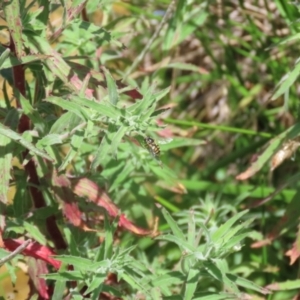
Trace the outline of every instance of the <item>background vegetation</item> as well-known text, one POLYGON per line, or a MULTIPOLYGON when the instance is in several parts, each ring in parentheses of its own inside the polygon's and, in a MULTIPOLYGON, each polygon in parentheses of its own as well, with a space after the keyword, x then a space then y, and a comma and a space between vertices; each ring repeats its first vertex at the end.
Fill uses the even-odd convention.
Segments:
POLYGON ((286 1, 112 1, 21 1, 12 0, 0 3, 1 24, 0 69, 2 77, 0 146, 0 234, 0 296, 6 299, 298 299, 300 284, 298 259, 300 254, 299 219, 300 211, 299 176, 299 86, 297 82, 299 71, 299 4, 286 1), (146 137, 151 137, 155 143, 147 144, 146 137))

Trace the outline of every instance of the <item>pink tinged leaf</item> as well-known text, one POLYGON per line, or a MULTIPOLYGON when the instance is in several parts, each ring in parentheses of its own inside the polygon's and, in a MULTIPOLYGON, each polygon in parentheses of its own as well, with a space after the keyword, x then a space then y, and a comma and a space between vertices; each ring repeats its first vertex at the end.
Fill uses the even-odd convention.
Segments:
POLYGON ((158 235, 159 234, 155 231, 157 230, 146 230, 142 228, 135 226, 132 222, 128 220, 124 214, 121 214, 120 217, 119 222, 119 226, 124 228, 138 235, 144 236, 147 235, 153 236, 153 237, 158 235))
POLYGON ((253 248, 254 249, 263 247, 267 245, 270 245, 272 241, 271 239, 264 239, 266 240, 262 240, 251 244, 251 248, 253 248))
POLYGON ((75 226, 80 228, 85 231, 96 231, 96 230, 89 228, 86 224, 82 219, 81 216, 82 214, 78 207, 77 203, 71 202, 64 202, 63 205, 63 212, 67 219, 75 226))
MULTIPOLYGON (((66 61, 73 71, 78 76, 80 80, 84 80, 85 76, 89 73, 91 75, 90 82, 91 84, 95 85, 99 85, 103 87, 103 88, 107 88, 107 86, 104 77, 105 79, 104 73, 102 70, 98 71, 95 70, 87 67, 83 65, 76 63, 72 61, 67 61, 66 59, 66 61)), ((133 99, 142 99, 143 95, 136 89, 132 89, 130 90, 124 92, 124 93, 133 99)), ((117 80, 116 82, 118 89, 123 89, 129 87, 120 81, 122 80, 117 80)))
POLYGON ((82 178, 82 179, 73 182, 74 187, 73 188, 74 193, 81 197, 85 197, 89 199, 91 201, 104 208, 108 213, 111 217, 117 217, 119 213, 119 209, 118 208, 111 200, 104 190, 101 189, 97 184, 86 178, 82 178))
POLYGON ((46 274, 48 273, 48 269, 46 264, 44 261, 37 259, 31 258, 28 264, 29 268, 28 269, 28 273, 38 293, 42 299, 50 299, 50 296, 48 292, 48 287, 45 279, 40 277, 40 275, 46 274))
POLYGON ((81 213, 78 208, 77 204, 73 202, 65 202, 63 206, 63 212, 66 217, 74 226, 78 227, 80 226, 82 222, 81 217, 81 213))
POLYGON ((292 248, 285 253, 285 255, 290 257, 290 265, 294 264, 296 260, 300 257, 300 226, 298 229, 296 240, 293 244, 292 248))
MULTIPOLYGON (((73 86, 78 90, 81 90, 83 85, 83 83, 78 77, 75 73, 71 78, 70 81, 73 86)), ((92 98, 93 96, 93 90, 91 89, 86 88, 84 92, 85 96, 89 98, 92 98)))
MULTIPOLYGON (((73 186, 73 190, 75 194, 81 197, 85 197, 99 206, 104 208, 108 213, 110 217, 116 218, 119 214, 119 209, 112 201, 105 191, 96 184, 87 178, 83 178, 72 182, 73 186)), ((141 235, 149 235, 153 236, 157 234, 156 230, 146 230, 139 227, 135 225, 130 221, 122 214, 120 216, 119 225, 124 228, 136 234, 141 235)))
MULTIPOLYGON (((27 247, 22 253, 24 255, 36 258, 36 259, 40 259, 52 265, 54 268, 59 269, 61 265, 61 262, 57 260, 50 257, 57 254, 48 247, 41 245, 40 244, 36 242, 31 242, 27 247)), ((22 244, 23 244, 23 241, 15 239, 4 239, 3 242, 4 242, 4 246, 7 250, 12 251, 13 251, 17 248, 22 244)))

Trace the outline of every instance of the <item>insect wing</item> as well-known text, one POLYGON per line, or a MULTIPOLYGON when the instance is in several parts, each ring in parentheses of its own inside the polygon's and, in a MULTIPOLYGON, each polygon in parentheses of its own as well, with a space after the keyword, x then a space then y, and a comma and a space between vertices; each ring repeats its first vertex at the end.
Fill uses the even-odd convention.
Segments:
POLYGON ((167 144, 173 141, 173 138, 159 138, 157 141, 157 143, 162 145, 167 144))

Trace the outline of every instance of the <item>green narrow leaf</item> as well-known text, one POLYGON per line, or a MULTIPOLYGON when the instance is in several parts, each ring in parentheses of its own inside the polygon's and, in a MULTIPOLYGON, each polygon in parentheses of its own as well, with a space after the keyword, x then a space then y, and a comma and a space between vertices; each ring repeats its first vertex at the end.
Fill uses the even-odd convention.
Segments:
POLYGON ((136 274, 129 269, 130 268, 125 267, 126 270, 127 271, 119 275, 123 279, 133 287, 137 289, 138 290, 142 291, 148 296, 150 296, 148 292, 145 288, 144 285, 141 284, 141 280, 139 278, 135 278, 136 274))
POLYGON ((109 160, 109 154, 114 154, 114 151, 116 151, 116 148, 120 141, 120 140, 128 129, 127 127, 122 126, 118 129, 117 130, 117 126, 113 124, 109 124, 108 131, 104 136, 98 149, 94 159, 91 166, 92 170, 95 170, 99 165, 101 161, 104 163, 109 160))
POLYGON ((132 173, 135 169, 135 165, 131 163, 127 163, 124 168, 123 168, 121 172, 118 172, 116 177, 113 181, 113 184, 110 186, 109 191, 110 192, 111 192, 118 187, 124 182, 128 181, 130 177, 131 171, 132 173))
POLYGON ((253 282, 238 276, 231 274, 227 274, 228 279, 232 282, 233 282, 239 286, 243 287, 247 289, 253 290, 263 294, 270 294, 270 292, 268 289, 261 287, 255 283, 253 282))
POLYGON ((4 64, 7 60, 10 54, 10 49, 8 48, 6 48, 2 53, 0 52, 1 53, 0 58, 0 70, 2 69, 9 68, 7 67, 3 67, 4 64))
POLYGON ((117 159, 117 148, 120 143, 122 139, 125 134, 130 132, 130 127, 125 126, 121 125, 118 130, 114 136, 112 140, 111 148, 111 152, 117 159))
POLYGON ((113 229, 108 222, 107 216, 105 215, 104 227, 105 231, 105 239, 104 244, 105 242, 104 253, 104 259, 111 259, 112 255, 113 245, 113 229))
POLYGON ((285 93, 294 83, 297 79, 300 73, 300 59, 298 59, 295 64, 294 69, 290 72, 284 75, 280 81, 275 89, 275 93, 272 95, 271 100, 275 100, 276 99, 285 93))
POLYGON ((110 102, 114 105, 116 105, 119 99, 118 91, 117 90, 117 86, 114 79, 113 78, 108 70, 104 67, 103 68, 107 84, 108 91, 109 95, 110 102))
POLYGON ((72 96, 72 101, 80 105, 85 106, 92 109, 96 111, 101 115, 114 119, 116 119, 124 114, 123 113, 120 109, 119 109, 108 102, 105 102, 105 104, 100 103, 93 101, 95 100, 91 100, 84 98, 83 98, 76 96, 72 96))
POLYGON ((165 219, 169 225, 174 235, 178 238, 182 240, 186 240, 184 234, 178 226, 174 219, 171 216, 168 211, 164 208, 162 208, 162 213, 165 219))
POLYGON ((199 66, 198 66, 191 64, 187 63, 175 62, 176 63, 172 63, 165 66, 162 68, 171 68, 181 70, 190 71, 200 73, 201 68, 200 70, 199 66))
POLYGON ((43 100, 53 104, 57 105, 66 110, 72 112, 85 121, 89 119, 89 114, 88 112, 83 106, 79 105, 76 103, 64 100, 64 99, 52 96, 51 96, 43 100))
POLYGON ((99 246, 94 259, 95 262, 103 261, 104 259, 104 254, 105 250, 104 247, 105 247, 104 243, 100 243, 102 244, 99 246))
POLYGON ((3 4, 3 8, 8 27, 15 46, 16 54, 18 58, 21 58, 23 53, 22 48, 22 27, 23 29, 20 10, 20 1, 18 0, 11 0, 9 1, 4 1, 3 4))
POLYGON ((176 4, 176 8, 175 12, 169 21, 168 27, 165 36, 163 40, 162 48, 164 51, 168 51, 173 47, 177 40, 179 35, 181 35, 177 32, 180 32, 182 28, 186 24, 183 24, 183 17, 185 13, 187 4, 187 2, 183 0, 179 0, 176 4))
POLYGON ((52 134, 56 133, 58 134, 70 132, 72 130, 81 123, 82 123, 82 118, 71 112, 70 111, 63 114, 63 115, 58 118, 52 126, 49 133, 52 134))
POLYGON ((237 300, 237 295, 236 295, 232 293, 223 293, 207 292, 204 292, 200 293, 196 293, 195 298, 192 300, 237 300))
POLYGON ((276 291, 289 290, 300 289, 300 279, 295 279, 297 280, 290 280, 282 282, 276 282, 271 284, 267 286, 268 289, 276 291))
MULTIPOLYGON (((2 66, 0 63, 0 70, 1 70, 14 67, 14 66, 18 66, 24 64, 28 64, 32 62, 44 60, 49 57, 47 55, 33 54, 35 55, 30 55, 19 57, 21 58, 13 57, 10 55, 3 61, 2 66)), ((1 57, 2 57, 1 55, 0 59, 1 61, 1 57)))
MULTIPOLYGON (((2 170, 2 173, 0 177, 0 201, 6 204, 7 202, 7 195, 9 188, 10 172, 13 155, 13 144, 10 138, 4 135, 0 135, 0 170, 2 170)), ((13 108, 8 110, 6 117, 4 121, 4 124, 15 130, 19 121, 19 112, 13 108)))
POLYGON ((166 108, 162 108, 155 111, 150 115, 151 118, 155 117, 165 112, 166 111, 167 111, 171 108, 168 107, 166 108))
POLYGON ((11 139, 5 136, 1 135, 0 138, 0 167, 1 171, 0 182, 0 201, 4 203, 5 204, 7 204, 7 195, 9 188, 10 173, 12 158, 12 154, 11 139))
POLYGON ((62 140, 60 135, 56 134, 48 134, 37 142, 36 146, 42 149, 45 147, 57 144, 62 144, 63 141, 62 140))
POLYGON ((53 162, 53 159, 47 154, 44 151, 40 150, 33 145, 33 144, 29 142, 22 136, 6 127, 0 124, 0 135, 1 135, 5 136, 14 141, 19 143, 26 148, 35 154, 48 160, 53 162))
POLYGON ((205 268, 206 272, 212 276, 214 278, 224 284, 227 289, 231 290, 235 293, 239 293, 239 290, 234 280, 231 280, 228 278, 226 273, 222 272, 223 271, 219 268, 218 267, 215 262, 211 261, 205 261, 204 260, 203 265, 205 268))
POLYGON ((20 93, 18 93, 18 97, 20 101, 22 108, 24 112, 30 119, 34 125, 34 126, 38 131, 40 133, 44 133, 46 128, 46 123, 45 121, 40 115, 31 105, 28 99, 27 99, 20 93))
POLYGON ((178 247, 182 250, 189 253, 194 253, 195 251, 195 246, 194 248, 192 244, 191 246, 186 240, 173 235, 161 235, 156 238, 156 239, 160 240, 164 240, 177 244, 178 247))
POLYGON ((167 286, 180 284, 185 280, 186 276, 182 273, 178 271, 171 271, 167 273, 159 276, 152 281, 153 285, 156 286, 167 286))
POLYGON ((76 257, 80 256, 80 251, 79 253, 78 245, 75 238, 73 233, 70 229, 69 227, 65 226, 64 225, 63 230, 64 234, 68 243, 68 247, 70 255, 74 257, 74 256, 76 257))
POLYGON ((65 272, 54 273, 43 275, 39 275, 42 277, 49 280, 64 281, 70 281, 81 280, 85 280, 86 278, 85 274, 84 274, 80 271, 63 271, 65 272))
POLYGON ((37 226, 30 224, 32 223, 26 222, 24 220, 23 225, 24 227, 27 232, 33 239, 34 240, 38 242, 43 245, 46 245, 47 241, 45 237, 41 232, 37 226))
POLYGON ((190 268, 185 286, 185 290, 184 297, 185 300, 192 300, 197 287, 199 275, 199 271, 198 269, 190 268))
MULTIPOLYGON (((64 281, 56 281, 55 284, 54 291, 52 297, 53 300, 59 300, 63 299, 64 294, 66 287, 66 282, 64 281)), ((67 271, 68 265, 66 264, 62 264, 59 271, 61 271, 59 272, 67 271)))
POLYGON ((234 223, 238 220, 245 214, 250 210, 245 210, 238 213, 231 218, 218 228, 212 235, 212 241, 215 243, 219 241, 221 239, 227 234, 229 230, 231 230, 234 223))
MULTIPOLYGON (((102 161, 102 163, 108 162, 109 158, 108 154, 110 149, 113 133, 106 133, 103 137, 100 145, 96 152, 94 159, 92 162, 91 167, 91 169, 95 171, 102 161)), ((109 128, 111 125, 110 123, 109 128)))
POLYGON ((204 144, 206 144, 206 141, 202 140, 194 139, 190 138, 186 138, 174 137, 170 142, 163 144, 160 145, 160 147, 162 151, 166 151, 177 148, 181 147, 196 146, 204 144))
POLYGON ((59 171, 60 171, 64 170, 77 154, 81 146, 85 136, 84 137, 84 132, 81 130, 77 130, 72 136, 71 141, 70 148, 67 155, 65 157, 60 167, 59 166, 59 171))
POLYGON ((188 240, 187 238, 189 244, 195 246, 193 247, 197 247, 196 242, 196 226, 195 222, 194 211, 191 210, 189 213, 188 234, 187 232, 188 238, 188 240))
POLYGON ((235 226, 228 231, 227 232, 223 237, 225 242, 229 242, 237 233, 248 228, 250 224, 254 221, 254 218, 251 218, 235 226))
POLYGON ((65 255, 58 255, 60 256, 55 256, 53 257, 57 259, 64 263, 69 264, 74 266, 75 270, 79 270, 81 272, 91 271, 91 270, 95 265, 96 264, 92 261, 88 259, 81 257, 77 256, 65 255))
MULTIPOLYGON (((169 93, 170 89, 170 87, 167 88, 162 90, 155 94, 153 94, 152 88, 149 88, 145 93, 143 99, 128 107, 127 110, 135 115, 140 115, 145 113, 145 111, 148 111, 150 107, 151 107, 167 94, 169 93)), ((154 113, 154 111, 151 112, 154 113)))
POLYGON ((105 273, 98 273, 93 276, 91 281, 88 285, 88 287, 84 294, 87 295, 92 292, 94 293, 90 299, 99 299, 99 296, 102 291, 104 282, 107 277, 107 274, 105 273))

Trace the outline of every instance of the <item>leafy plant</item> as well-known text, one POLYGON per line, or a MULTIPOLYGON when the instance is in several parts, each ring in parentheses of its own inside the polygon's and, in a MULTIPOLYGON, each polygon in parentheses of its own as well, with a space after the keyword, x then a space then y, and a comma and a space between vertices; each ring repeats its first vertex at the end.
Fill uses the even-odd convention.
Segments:
POLYGON ((81 298, 140 299, 248 299, 263 294, 269 299, 290 299, 296 296, 298 285, 296 261, 299 257, 298 154, 299 141, 298 94, 298 6, 281 1, 245 2, 172 1, 128 2, 100 1, 12 1, 1 2, 0 70, 3 86, 0 105, 0 165, 2 172, 0 179, 0 226, 1 296, 7 298, 6 279, 18 287, 21 268, 31 282, 27 294, 45 299, 81 298), (289 256, 292 266, 287 265, 284 255, 289 256))

